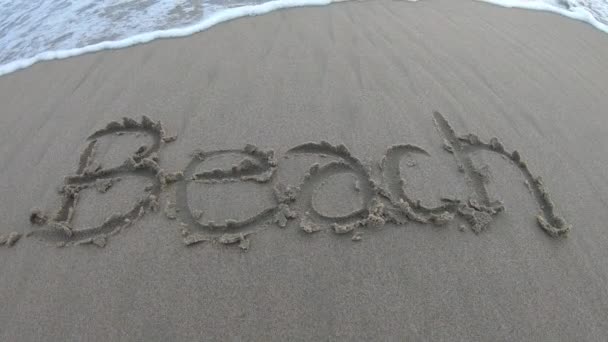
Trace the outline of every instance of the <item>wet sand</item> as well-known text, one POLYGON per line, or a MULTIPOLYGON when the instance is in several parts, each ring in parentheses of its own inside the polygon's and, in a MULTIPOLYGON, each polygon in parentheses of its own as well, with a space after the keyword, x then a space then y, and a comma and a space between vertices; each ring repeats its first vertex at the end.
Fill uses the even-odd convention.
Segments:
POLYGON ((399 1, 347 2, 324 7, 285 10, 258 17, 234 20, 193 36, 40 64, 0 78, 0 191, 2 198, 0 229, 0 339, 8 341, 121 340, 559 340, 603 341, 608 334, 607 246, 608 194, 608 123, 605 116, 608 105, 608 36, 588 25, 547 13, 505 9, 482 3, 438 0, 412 3, 399 1))

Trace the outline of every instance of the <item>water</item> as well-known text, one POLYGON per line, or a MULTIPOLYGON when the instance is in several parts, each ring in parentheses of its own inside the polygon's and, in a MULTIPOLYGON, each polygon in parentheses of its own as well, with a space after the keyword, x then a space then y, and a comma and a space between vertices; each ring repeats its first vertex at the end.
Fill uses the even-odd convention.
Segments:
POLYGON ((537 10, 548 11, 560 14, 570 18, 587 22, 600 30, 608 33, 608 0, 477 0, 496 4, 505 7, 516 7, 537 10))
POLYGON ((142 33, 188 26, 204 20, 212 14, 227 8, 263 3, 263 0, 89 0, 0 0, 0 65, 20 59, 32 57, 45 51, 72 49, 107 41, 114 41, 124 39, 142 33))
POLYGON ((608 25, 608 0, 545 0, 544 2, 554 6, 566 9, 570 11, 579 10, 585 11, 589 13, 602 24, 608 25))
MULTIPOLYGON (((157 38, 185 36, 205 29, 218 23, 243 16, 263 14, 280 8, 329 4, 330 0, 128 0, 0 0, 0 76, 31 65, 38 61, 62 58, 105 49, 120 48, 149 41, 157 38)), ((578 20, 583 20, 608 33, 608 0, 481 0, 508 7, 519 7, 556 12, 578 20)))

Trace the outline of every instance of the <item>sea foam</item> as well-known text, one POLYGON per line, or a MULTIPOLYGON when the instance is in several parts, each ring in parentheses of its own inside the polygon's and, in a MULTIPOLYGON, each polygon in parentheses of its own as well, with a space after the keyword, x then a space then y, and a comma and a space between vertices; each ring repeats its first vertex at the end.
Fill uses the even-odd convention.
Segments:
POLYGON ((124 48, 138 44, 149 42, 156 39, 163 38, 185 37, 205 30, 217 24, 238 18, 248 16, 255 16, 265 14, 278 9, 309 6, 320 6, 330 4, 332 0, 274 0, 262 4, 254 5, 248 5, 239 7, 224 9, 193 25, 179 28, 174 28, 163 30, 159 30, 138 34, 123 39, 112 41, 105 41, 89 45, 83 47, 41 52, 32 57, 15 60, 0 66, 0 76, 22 69, 26 68, 38 62, 65 58, 103 50, 124 48))
POLYGON ((534 10, 553 12, 573 19, 586 22, 598 29, 604 32, 608 33, 608 9, 608 3, 603 0, 514 0, 477 0, 480 1, 490 3, 504 7, 513 8, 520 8, 534 10), (597 18, 601 18, 604 22, 601 21, 597 18))
MULTIPOLYGON (((241 17, 261 15, 278 9, 307 6, 320 6, 344 0, 276 0, 265 2, 261 0, 151 0, 147 1, 119 0, 109 3, 92 0, 73 2, 65 0, 18 1, 10 0, 0 0, 0 76, 28 67, 38 62, 65 58, 108 49, 118 49, 152 41, 159 38, 184 37, 207 29, 217 24, 241 17)), ((477 0, 502 6, 554 12, 570 18, 586 22, 608 34, 608 0, 477 0)))

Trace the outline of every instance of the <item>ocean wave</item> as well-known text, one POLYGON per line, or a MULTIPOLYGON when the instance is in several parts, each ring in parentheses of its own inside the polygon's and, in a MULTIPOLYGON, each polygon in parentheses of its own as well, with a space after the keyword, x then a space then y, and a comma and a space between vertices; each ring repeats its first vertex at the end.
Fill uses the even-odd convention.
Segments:
POLYGON ((514 8, 519 8, 552 12, 577 20, 583 21, 590 24, 601 31, 608 33, 608 0, 477 0, 505 7, 514 8))
MULTIPOLYGON (((149 42, 156 39, 163 38, 185 37, 204 30, 223 22, 246 16, 253 16, 265 14, 278 9, 308 6, 318 6, 330 4, 332 0, 275 0, 259 4, 238 6, 230 8, 223 8, 204 18, 198 23, 183 27, 164 29, 140 33, 120 39, 103 41, 79 47, 39 52, 31 57, 16 59, 0 66, 0 76, 28 67, 38 62, 65 58, 103 50, 124 48, 138 44, 149 42)), ((118 19, 132 22, 129 11, 122 13, 117 13, 118 19)), ((7 39, 12 43, 12 39, 18 39, 15 34, 9 34, 7 39)), ((124 1, 117 1, 123 5, 135 2, 133 0, 124 1)), ((35 49, 39 44, 34 40, 30 49, 35 49)), ((1 35, 6 25, 1 25, 0 30, 1 35)), ((151 3, 151 0, 138 3, 141 8, 141 3, 151 3)), ((21 19, 11 17, 12 21, 21 19)), ((4 12, 5 5, 0 5, 4 12)), ((131 25, 142 25, 139 22, 131 25)), ((4 42, 0 42, 0 46, 5 45, 4 42)))
MULTIPOLYGON (((182 37, 197 33, 217 24, 240 17, 260 15, 283 8, 326 5, 340 0, 146 0, 81 0, 77 1, 63 0, 0 0, 0 76, 28 67, 38 62, 65 58, 108 49, 117 49, 148 42, 159 38, 182 37)), ((575 19, 585 21, 608 34, 608 0, 478 0, 506 7, 516 7, 554 12, 575 19)))

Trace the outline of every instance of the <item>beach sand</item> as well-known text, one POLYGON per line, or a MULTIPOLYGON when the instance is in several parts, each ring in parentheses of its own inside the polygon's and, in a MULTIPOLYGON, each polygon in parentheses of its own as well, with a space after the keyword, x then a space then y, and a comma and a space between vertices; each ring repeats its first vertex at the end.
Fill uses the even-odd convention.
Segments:
POLYGON ((520 340, 603 341, 608 335, 608 230, 608 118, 608 36, 586 24, 548 13, 506 9, 472 1, 433 0, 420 2, 388 1, 345 2, 324 7, 291 9, 225 23, 189 38, 162 40, 140 46, 42 63, 0 78, 0 234, 25 234, 12 246, 0 245, 0 341, 247 340, 520 340))

